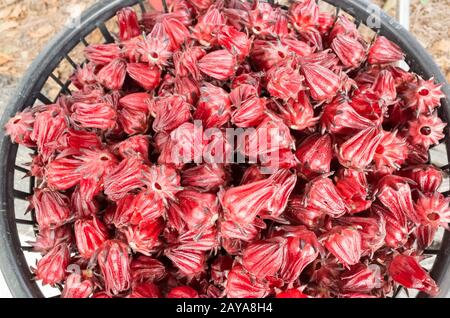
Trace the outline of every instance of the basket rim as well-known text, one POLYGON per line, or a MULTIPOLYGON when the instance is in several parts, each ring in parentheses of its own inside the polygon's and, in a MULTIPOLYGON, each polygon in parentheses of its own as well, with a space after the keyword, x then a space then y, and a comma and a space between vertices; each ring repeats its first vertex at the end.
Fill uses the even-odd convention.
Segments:
MULTIPOLYGON (((5 154, 0 159, 0 180, 4 180, 0 185, 0 240, 2 248, 0 252, 0 268, 12 295, 17 298, 44 297, 33 278, 21 249, 15 220, 7 209, 11 207, 14 212, 13 188, 14 184, 14 169, 10 169, 15 162, 15 158, 18 146, 11 143, 10 138, 6 136, 3 128, 7 121, 19 111, 34 103, 48 76, 70 50, 101 23, 114 16, 116 11, 122 7, 136 5, 139 0, 101 0, 90 7, 81 16, 80 24, 76 27, 63 29, 50 41, 32 63, 22 78, 0 121, 0 153, 5 154), (47 73, 47 77, 43 78, 38 76, 47 73), (54 56, 57 51, 60 55, 54 56)), ((434 77, 437 82, 442 84, 442 90, 446 97, 441 104, 440 115, 450 124, 450 87, 441 71, 431 56, 415 38, 410 32, 405 29, 386 13, 374 4, 367 0, 321 0, 337 7, 361 21, 365 21, 371 16, 368 7, 377 7, 380 13, 380 25, 379 34, 387 37, 399 45, 406 54, 412 70, 425 78, 434 77)), ((438 297, 444 297, 450 288, 450 231, 445 231, 440 251, 431 270, 431 274, 442 288, 438 297)), ((450 137, 447 129, 446 133, 446 143, 447 155, 450 163, 450 137)), ((427 295, 420 293, 418 297, 426 297, 427 295)))

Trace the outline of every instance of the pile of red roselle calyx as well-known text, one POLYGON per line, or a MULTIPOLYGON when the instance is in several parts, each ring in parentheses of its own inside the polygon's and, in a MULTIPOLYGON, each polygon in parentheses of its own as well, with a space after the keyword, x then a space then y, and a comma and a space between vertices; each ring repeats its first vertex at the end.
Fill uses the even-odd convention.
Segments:
POLYGON ((78 89, 51 105, 33 106, 14 116, 5 127, 13 142, 38 150, 32 160, 30 173, 41 181, 30 200, 40 231, 32 247, 43 255, 33 270, 37 280, 62 289, 62 297, 390 297, 398 285, 436 295, 440 289, 419 263, 438 228, 450 222, 449 200, 437 191, 444 173, 429 163, 428 149, 443 139, 444 122, 436 115, 443 94, 432 79, 423 79, 396 66, 405 56, 397 45, 380 35, 369 45, 350 20, 320 11, 314 0, 295 1, 288 9, 263 2, 195 0, 172 0, 167 13, 156 12, 144 13, 140 21, 131 7, 117 12, 119 30, 116 43, 91 45, 84 50, 88 62, 79 66, 71 81, 78 89), (205 161, 219 151, 254 159, 244 163, 205 161), (226 131, 237 127, 250 134, 235 145, 226 136, 226 131), (195 129, 199 121, 203 130, 195 129), (215 134, 205 133, 213 127, 215 134))

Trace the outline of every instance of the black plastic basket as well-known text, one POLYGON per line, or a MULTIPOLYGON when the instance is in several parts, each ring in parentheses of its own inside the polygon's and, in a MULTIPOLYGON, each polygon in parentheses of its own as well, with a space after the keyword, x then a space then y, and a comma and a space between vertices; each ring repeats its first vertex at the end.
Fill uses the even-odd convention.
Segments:
MULTIPOLYGON (((18 201, 26 201, 31 194, 35 185, 34 177, 27 177, 26 189, 18 190, 18 178, 27 174, 27 168, 17 161, 19 146, 11 143, 10 138, 4 135, 3 129, 0 131, 0 202, 1 206, 0 223, 0 268, 14 297, 44 297, 44 293, 33 278, 30 267, 24 255, 32 252, 30 246, 20 240, 18 233, 18 226, 28 226, 35 229, 34 213, 24 216, 24 204, 17 204, 18 201)), ((117 9, 128 6, 135 6, 138 12, 144 12, 146 8, 143 0, 102 0, 84 13, 76 26, 63 29, 35 60, 25 75, 14 97, 5 112, 0 126, 3 127, 9 118, 26 107, 38 103, 50 104, 54 101, 42 92, 47 81, 53 81, 61 87, 60 93, 70 92, 70 80, 65 81, 56 75, 55 71, 61 63, 69 63, 75 70, 76 64, 72 55, 78 46, 88 46, 88 36, 94 32, 100 32, 105 42, 112 42, 114 39, 107 22, 114 18, 117 9)), ((443 100, 439 115, 445 122, 450 123, 450 87, 432 58, 413 36, 384 12, 374 15, 374 5, 366 0, 324 0, 318 2, 325 3, 338 14, 346 14, 352 17, 356 25, 370 31, 373 39, 378 33, 385 36, 400 46, 406 54, 406 61, 412 70, 427 79, 434 76, 436 82, 444 84, 442 89, 446 96, 443 100), (379 28, 368 29, 365 22, 379 19, 379 28)), ((446 230, 437 248, 424 251, 435 258, 430 274, 439 284, 442 292, 437 297, 445 297, 450 288, 450 232, 446 230)), ((447 161, 439 165, 447 171, 450 166, 450 137, 446 129, 445 148, 447 155, 447 161)), ((165 0, 162 0, 163 7, 167 8, 165 0)), ((422 292, 417 297, 427 297, 422 292)), ((448 197, 450 191, 443 192, 448 197)), ((397 289, 395 296, 402 290, 397 289)))

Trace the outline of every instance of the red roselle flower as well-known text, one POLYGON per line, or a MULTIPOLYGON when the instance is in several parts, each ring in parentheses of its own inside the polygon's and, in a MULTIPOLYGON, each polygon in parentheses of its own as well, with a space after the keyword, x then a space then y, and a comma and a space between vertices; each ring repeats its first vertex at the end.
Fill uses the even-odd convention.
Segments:
POLYGON ((64 225, 53 229, 51 228, 45 228, 41 229, 37 235, 35 242, 29 242, 32 247, 34 251, 41 253, 43 255, 47 254, 50 251, 56 246, 62 243, 69 244, 72 242, 72 235, 70 227, 68 225, 64 225))
POLYGON ((348 68, 357 68, 364 60, 366 56, 366 50, 362 44, 356 39, 352 37, 347 35, 339 34, 334 38, 332 42, 331 47, 338 57, 343 65, 348 68))
POLYGON ((307 266, 315 260, 322 249, 315 234, 302 226, 292 227, 294 226, 286 226, 284 235, 287 241, 286 243, 284 259, 281 266, 279 274, 281 279, 287 283, 290 284, 297 279, 305 268, 307 266))
POLYGON ((251 243, 243 252, 243 267, 251 274, 262 279, 266 277, 275 275, 279 270, 283 263, 284 251, 286 247, 286 240, 282 238, 273 238, 273 239, 251 243))
POLYGON ((407 145, 405 140, 397 136, 397 131, 391 132, 386 131, 382 131, 382 137, 379 144, 376 149, 374 156, 375 165, 378 170, 385 169, 394 170, 398 170, 407 158, 408 154, 408 150, 407 145))
POLYGON ((310 91, 311 96, 314 100, 319 101, 330 100, 336 95, 339 88, 340 82, 339 76, 334 73, 330 70, 318 64, 305 63, 301 65, 301 71, 305 78, 306 83, 310 91))
POLYGON ((441 119, 435 115, 427 116, 421 115, 416 119, 409 122, 408 137, 411 143, 420 145, 428 149, 431 145, 435 145, 439 144, 440 139, 444 138, 443 130, 446 126, 446 123, 443 123, 441 119))
POLYGON ((120 162, 115 169, 105 176, 104 183, 104 193, 114 200, 118 200, 124 197, 129 191, 141 188, 145 185, 144 184, 140 175, 142 168, 142 161, 139 159, 132 158, 130 159, 125 159, 120 162))
POLYGON ((402 175, 414 181, 416 183, 411 185, 412 188, 418 188, 421 192, 426 193, 433 193, 437 191, 441 184, 443 179, 443 172, 438 168, 434 166, 430 165, 417 165, 419 166, 414 166, 405 169, 400 172, 402 175))
POLYGON ((121 49, 119 44, 113 43, 109 43, 107 44, 93 44, 88 46, 85 50, 85 55, 88 60, 96 65, 103 65, 107 64, 116 59, 120 58, 121 54, 121 49))
POLYGON ((367 167, 372 161, 375 155, 376 150, 381 140, 382 136, 377 128, 368 128, 361 131, 343 143, 339 148, 337 155, 339 161, 343 166, 351 168, 359 169, 363 169, 367 167))
POLYGON ((371 64, 386 64, 396 62, 402 60, 404 57, 404 55, 399 47, 395 44, 383 36, 378 36, 377 38, 369 50, 368 57, 368 62, 371 64))
POLYGON ((230 272, 229 271, 226 287, 226 293, 228 297, 233 298, 261 298, 267 295, 269 291, 268 284, 262 280, 254 277, 249 273, 239 264, 235 264, 230 272))
POLYGON ((102 84, 105 87, 112 90, 118 90, 122 88, 126 75, 126 62, 120 59, 115 59, 110 62, 103 67, 97 74, 97 78, 98 82, 102 84))
POLYGON ((176 75, 181 77, 185 77, 192 76, 196 80, 201 79, 201 74, 198 68, 197 63, 202 57, 206 55, 206 53, 204 49, 200 47, 195 46, 193 47, 189 47, 182 51, 175 52, 173 57, 176 75))
POLYGON ((122 230, 127 240, 129 245, 134 252, 143 254, 149 256, 156 251, 160 244, 159 237, 164 227, 164 223, 159 219, 153 219, 150 221, 141 221, 138 225, 134 226, 130 226, 122 230))
POLYGON ((34 209, 36 217, 38 223, 41 228, 57 227, 71 220, 71 213, 69 205, 69 199, 64 195, 58 192, 47 189, 36 189, 31 199, 31 205, 34 209))
POLYGON ((67 277, 65 285, 61 295, 62 298, 88 298, 92 293, 94 289, 94 285, 91 280, 87 279, 83 280, 82 275, 76 273, 72 273, 67 277))
POLYGON ((407 288, 412 288, 417 289, 426 293, 432 296, 436 296, 439 292, 439 288, 434 281, 424 269, 420 266, 415 257, 406 255, 395 255, 392 261, 389 265, 388 269, 391 276, 396 282, 407 288))
MULTIPOLYGON (((145 37, 137 43, 137 47, 136 51, 142 56, 141 59, 143 62, 147 62, 151 66, 155 66, 156 69, 159 69, 167 65, 168 61, 172 56, 173 52, 171 50, 171 44, 168 36, 164 33, 159 36, 153 35, 152 33, 145 37)), ((161 76, 157 76, 158 78, 161 76)))
POLYGON ((116 124, 117 115, 116 111, 113 106, 107 103, 86 104, 84 103, 76 103, 72 105, 73 114, 72 112, 71 118, 76 124, 84 128, 94 128, 98 129, 105 130, 113 128, 116 124))
POLYGON ((207 54, 198 61, 198 67, 202 73, 216 79, 221 80, 226 80, 230 78, 235 72, 236 62, 234 56, 226 50, 218 50, 207 54))
POLYGON ((17 114, 9 120, 5 127, 6 135, 9 135, 12 141, 15 143, 30 147, 34 147, 35 143, 31 139, 31 135, 33 127, 34 121, 34 117, 31 111, 24 111, 17 114))
POLYGON ((122 159, 136 157, 142 158, 145 162, 149 162, 149 158, 148 158, 150 150, 150 138, 145 135, 135 135, 115 145, 114 153, 116 154, 116 151, 122 159))
POLYGON ((104 280, 105 291, 110 295, 116 295, 129 289, 131 284, 130 277, 130 258, 127 246, 119 240, 110 240, 105 242, 99 250, 97 258, 99 267, 104 280))
POLYGON ((302 83, 304 78, 300 75, 298 70, 293 69, 289 66, 275 66, 268 71, 267 76, 268 81, 267 88, 271 96, 285 100, 292 98, 296 98, 300 90, 303 89, 302 83))
POLYGON ((249 54, 251 46, 251 41, 246 34, 237 30, 234 27, 225 25, 221 27, 217 33, 217 43, 222 46, 226 48, 231 53, 236 56, 240 61, 246 58, 249 54))
POLYGON ((331 136, 327 134, 321 135, 317 134, 313 134, 305 139, 297 148, 296 153, 296 157, 300 163, 301 167, 300 166, 301 171, 304 175, 308 176, 316 174, 321 174, 330 172, 330 164, 333 157, 332 141, 331 136))
POLYGON ((333 217, 339 217, 346 213, 348 209, 343 199, 339 194, 336 187, 331 180, 325 176, 320 176, 308 183, 305 189, 304 198, 304 205, 323 212, 333 217))
POLYGON ((361 245, 362 255, 371 255, 379 249, 384 246, 384 242, 386 235, 385 221, 383 216, 380 212, 379 214, 372 217, 342 217, 335 222, 357 229, 361 237, 361 245))
POLYGON ((194 114, 194 119, 202 120, 203 124, 205 128, 220 127, 226 124, 230 120, 231 112, 231 102, 229 96, 227 92, 221 88, 208 83, 205 83, 200 89, 201 94, 197 106, 196 110, 194 114))
POLYGON ((434 194, 420 195, 415 204, 415 213, 416 213, 420 223, 425 226, 429 225, 434 227, 443 226, 444 228, 448 228, 448 223, 450 223, 450 199, 445 197, 441 194, 435 192, 434 194))
POLYGON ((364 172, 351 169, 343 169, 339 170, 335 179, 336 181, 336 187, 339 194, 340 194, 348 208, 350 213, 356 213, 361 212, 366 210, 370 207, 372 202, 369 198, 368 183, 366 176, 364 172))
POLYGON ((406 89, 402 93, 402 97, 405 99, 406 107, 414 109, 418 114, 425 114, 432 113, 433 110, 440 105, 440 99, 444 97, 444 95, 441 90, 442 84, 434 84, 434 79, 432 78, 427 81, 419 77, 413 81, 408 81, 406 85, 406 89))
POLYGON ((166 270, 163 264, 159 261, 153 258, 143 255, 139 255, 133 259, 130 266, 132 278, 133 282, 157 282, 163 279, 166 275, 166 270))
POLYGON ((128 63, 126 67, 126 71, 130 77, 136 81, 141 87, 147 90, 152 90, 156 88, 160 83, 161 73, 160 69, 154 66, 149 66, 145 64, 141 63, 128 63))
POLYGON ((192 288, 188 286, 179 286, 170 290, 167 295, 167 298, 199 298, 199 295, 197 291, 192 288))
POLYGON ((372 264, 367 266, 362 264, 357 264, 349 269, 341 276, 342 284, 342 290, 345 292, 350 292, 369 293, 373 290, 382 287, 382 283, 381 270, 378 265, 372 264))
POLYGON ((415 216, 415 212, 411 195, 411 190, 409 184, 411 181, 409 179, 397 176, 390 176, 388 175, 379 180, 376 191, 378 200, 387 208, 392 212, 396 219, 400 219, 405 216, 410 218, 412 221, 416 221, 415 216))
POLYGON ((181 246, 174 249, 167 249, 164 254, 171 260, 175 267, 179 269, 179 273, 184 276, 191 277, 199 274, 204 272, 205 268, 206 255, 204 251, 198 250, 194 250, 186 249, 181 246))
POLYGON ((208 9, 206 13, 200 16, 196 25, 193 27, 191 36, 198 41, 201 45, 205 47, 209 47, 216 44, 217 39, 214 35, 219 32, 221 27, 225 25, 225 18, 219 10, 219 9, 213 6, 208 9))
POLYGON ((315 29, 318 25, 319 9, 315 1, 311 0, 307 0, 302 2, 297 2, 290 7, 289 12, 290 19, 293 24, 295 29, 300 32, 305 31, 309 31, 315 29))
POLYGON ((277 189, 276 188, 272 180, 268 179, 254 182, 236 187, 230 188, 223 193, 221 199, 222 206, 224 210, 224 213, 228 214, 232 219, 240 223, 246 223, 251 222, 260 211, 265 208, 277 189))
POLYGON ((181 185, 186 186, 193 187, 201 189, 205 191, 210 191, 218 188, 225 185, 227 181, 228 177, 225 169, 222 165, 214 164, 203 164, 198 166, 187 169, 182 172, 181 179, 181 185))
POLYGON ((121 41, 125 41, 137 36, 140 34, 140 28, 136 12, 130 7, 126 7, 118 11, 117 15, 119 27, 119 37, 121 41))
POLYGON ((108 236, 107 230, 105 225, 97 218, 93 217, 92 219, 78 220, 75 222, 74 229, 77 247, 80 254, 83 258, 88 259, 92 256, 103 243, 107 240, 108 236))
POLYGON ((324 106, 322 116, 320 120, 322 127, 322 132, 327 131, 336 134, 345 134, 365 129, 374 126, 374 123, 369 119, 362 116, 344 99, 337 97, 330 103, 324 106))
POLYGON ((64 243, 57 245, 53 248, 42 258, 38 261, 36 269, 34 271, 37 280, 42 280, 42 285, 49 285, 53 286, 58 283, 62 282, 66 276, 66 271, 70 261, 70 255, 69 246, 64 243))
POLYGON ((184 123, 188 121, 192 117, 190 112, 192 106, 186 102, 182 97, 176 96, 169 96, 154 100, 153 100, 149 106, 155 118, 153 122, 152 127, 155 132, 170 132, 184 123))
POLYGON ((324 245, 330 253, 332 253, 338 260, 341 263, 346 267, 357 264, 359 261, 362 253, 361 248, 361 236, 357 230, 351 228, 343 227, 335 227, 323 238, 324 242, 324 245))

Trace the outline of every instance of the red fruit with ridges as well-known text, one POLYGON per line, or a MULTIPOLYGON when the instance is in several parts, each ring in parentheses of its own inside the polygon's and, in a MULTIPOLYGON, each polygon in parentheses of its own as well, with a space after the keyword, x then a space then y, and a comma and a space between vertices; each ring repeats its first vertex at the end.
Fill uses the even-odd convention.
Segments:
POLYGON ((71 217, 72 217, 69 205, 69 201, 68 197, 61 193, 43 188, 45 189, 35 189, 33 196, 31 198, 30 203, 34 211, 37 223, 41 229, 48 228, 58 227, 70 221, 71 217))
POLYGON ((195 167, 190 168, 183 171, 181 175, 181 185, 187 187, 192 187, 197 188, 204 191, 211 191, 217 189, 221 186, 225 186, 227 182, 228 177, 223 165, 217 164, 203 164, 195 167))
POLYGON ((390 275, 393 279, 396 282, 407 288, 417 289, 426 293, 432 296, 436 296, 439 292, 439 289, 435 282, 429 275, 419 264, 415 257, 406 255, 399 254, 395 256, 390 264, 389 263, 388 270, 390 275))
POLYGON ((201 72, 215 79, 220 80, 226 80, 235 74, 236 62, 235 57, 230 53, 226 50, 218 50, 207 54, 198 61, 198 67, 201 72), (220 64, 220 68, 216 67, 220 64))
POLYGON ((92 44, 87 47, 84 52, 87 59, 91 62, 97 65, 105 65, 116 59, 121 58, 121 49, 119 44, 113 43, 109 43, 107 44, 92 44))
POLYGON ((61 294, 61 298, 88 298, 92 293, 94 289, 94 283, 89 279, 83 279, 82 275, 75 273, 71 273, 67 278, 65 283, 64 288, 61 294))
POLYGON ((37 262, 37 266, 34 270, 34 274, 37 280, 42 280, 42 285, 48 285, 53 286, 63 281, 66 277, 66 271, 70 261, 70 254, 69 247, 66 243, 62 243, 57 245, 53 248, 44 256, 37 262))
POLYGON ((125 7, 120 10, 116 13, 118 21, 119 29, 119 37, 121 41, 125 41, 130 39, 139 35, 141 31, 140 28, 137 15, 133 8, 129 7, 125 7))
POLYGON ((191 29, 191 37, 197 40, 202 46, 209 47, 216 44, 217 40, 216 33, 220 32, 220 28, 224 25, 226 21, 220 10, 214 6, 211 6, 206 13, 198 17, 198 21, 196 25, 191 29))
POLYGON ((140 253, 144 255, 150 256, 151 254, 155 253, 160 244, 159 236, 164 228, 164 222, 160 219, 153 219, 149 221, 147 220, 141 221, 138 225, 132 226, 128 226, 122 230, 131 249, 136 253, 140 253))
POLYGON ((245 224, 253 221, 253 220, 268 204, 277 190, 273 180, 267 179, 235 187, 229 188, 219 197, 225 214, 230 216, 234 220, 240 223, 244 223, 245 224))
POLYGON ((85 259, 89 259, 100 247, 108 238, 108 234, 106 226, 96 217, 92 217, 91 219, 83 219, 75 221, 74 229, 75 237, 78 250, 81 256, 85 259))
POLYGON ((231 103, 228 92, 219 87, 205 82, 200 89, 201 94, 194 115, 194 119, 201 120, 205 128, 217 127, 218 128, 225 125, 230 120, 231 114, 231 103))
POLYGON ((319 12, 319 8, 314 0, 304 0, 306 1, 296 2, 290 6, 289 11, 289 15, 291 22, 296 30, 300 32, 315 30, 318 25, 319 12))
POLYGON ((386 169, 389 171, 393 171, 398 170, 407 158, 408 154, 408 149, 406 141, 403 138, 397 137, 397 131, 392 132, 386 131, 381 131, 382 137, 376 149, 374 156, 375 167, 379 170, 386 169))
POLYGON ((431 225, 420 225, 416 228, 415 233, 415 234, 417 241, 418 247, 421 249, 425 249, 429 247, 430 247, 434 240, 434 238, 437 232, 437 228, 435 226, 431 225))
POLYGON ((185 77, 192 76, 195 80, 199 80, 202 76, 198 67, 197 63, 200 59, 206 55, 206 51, 202 48, 196 46, 192 47, 188 47, 183 51, 179 51, 174 54, 173 58, 175 70, 175 74, 180 77, 185 77))
POLYGON ((25 110, 17 114, 9 120, 5 126, 5 133, 10 136, 12 142, 23 145, 29 147, 35 147, 35 144, 31 138, 31 136, 35 119, 31 111, 29 110, 25 110))
POLYGON ((354 265, 358 263, 361 257, 362 252, 361 247, 361 236, 357 230, 349 227, 334 227, 331 231, 326 234, 323 239, 324 245, 330 253, 332 253, 338 260, 342 264, 349 269, 349 266, 354 265))
POLYGON ((317 229, 323 225, 326 214, 318 209, 304 206, 304 200, 302 196, 293 194, 290 198, 287 205, 286 209, 286 213, 290 219, 292 219, 296 222, 300 222, 300 224, 304 224, 306 226, 310 229, 317 229))
POLYGON ((269 288, 267 283, 262 280, 258 279, 250 274, 239 264, 235 264, 232 269, 228 274, 226 286, 225 290, 228 297, 233 298, 262 298, 266 296, 269 292, 269 288))
POLYGON ((32 246, 34 251, 38 252, 44 255, 46 254, 56 246, 62 243, 69 244, 72 242, 72 234, 70 226, 65 225, 55 228, 44 228, 40 229, 39 233, 38 233, 34 242, 27 242, 32 246))
POLYGON ((155 100, 153 100, 154 104, 151 104, 150 108, 152 109, 153 114, 152 114, 155 118, 153 122, 152 127, 155 132, 170 132, 184 123, 188 121, 192 117, 190 112, 192 106, 186 102, 182 97, 176 96, 168 96, 155 100))
POLYGON ((378 97, 382 99, 388 103, 394 102, 397 97, 396 83, 393 76, 391 72, 387 70, 381 70, 378 74, 372 86, 373 91, 378 97))
POLYGON ((76 159, 68 157, 62 157, 54 160, 49 163, 45 168, 45 179, 49 188, 55 190, 66 190, 78 184, 81 178, 81 174, 78 170, 80 166, 81 162, 76 159))
POLYGON ((286 226, 282 229, 285 231, 284 236, 287 240, 285 249, 285 253, 279 274, 280 278, 288 285, 290 285, 296 280, 297 280, 305 268, 317 258, 322 249, 314 232, 308 230, 303 226, 286 226))
POLYGON ((347 212, 348 208, 345 203, 343 199, 339 194, 336 187, 330 178, 329 180, 326 176, 322 176, 313 180, 306 185, 304 196, 304 205, 323 212, 335 218, 341 216, 347 212))
POLYGON ((185 249, 181 246, 173 249, 166 249, 165 254, 179 270, 181 275, 191 277, 199 274, 204 272, 206 263, 206 255, 204 251, 195 250, 191 250, 185 249))
POLYGON ((277 98, 284 100, 288 100, 292 98, 296 99, 300 90, 304 89, 303 84, 303 76, 301 76, 298 70, 296 70, 289 66, 275 66, 268 71, 266 76, 268 81, 267 85, 267 89, 271 96, 277 98))
POLYGON ((166 275, 166 269, 164 265, 158 260, 144 255, 139 255, 133 258, 130 267, 133 284, 137 283, 148 282, 157 282, 163 279, 166 275))
POLYGON ((374 43, 372 45, 369 50, 368 57, 368 62, 371 64, 386 64, 396 62, 404 59, 404 55, 400 48, 395 44, 383 36, 378 36, 374 43))
POLYGON ((422 145, 424 148, 428 148, 432 145, 437 145, 441 139, 445 137, 443 131, 447 124, 445 123, 435 114, 429 116, 421 115, 416 119, 409 122, 409 127, 407 132, 409 140, 414 144, 422 145))
POLYGON ((337 158, 342 165, 349 168, 353 168, 358 170, 362 170, 372 163, 377 148, 380 143, 382 136, 378 128, 373 127, 361 131, 341 144, 337 153, 337 158))
POLYGON ((357 230, 361 236, 361 248, 363 256, 368 255, 372 256, 374 252, 383 247, 386 234, 385 221, 382 213, 379 213, 381 210, 374 209, 379 214, 372 217, 344 217, 337 220, 337 223, 344 224, 357 230))
POLYGON ((103 103, 89 104, 79 102, 72 105, 73 112, 71 118, 76 124, 83 128, 92 128, 96 129, 105 130, 112 129, 116 124, 117 117, 117 113, 113 106, 107 103, 103 103))
POLYGON ((133 158, 127 159, 121 161, 109 174, 105 176, 104 183, 104 191, 107 196, 112 200, 118 200, 122 198, 130 191, 141 188, 145 185, 141 177, 141 172, 143 168, 143 164, 141 159, 133 158))
POLYGON ((304 63, 301 66, 301 71, 305 78, 306 83, 310 90, 311 97, 315 100, 321 102, 321 101, 330 100, 336 95, 339 89, 340 85, 340 77, 327 68, 324 67, 318 64, 304 63))
POLYGON ((300 91, 296 99, 291 99, 282 105, 276 102, 278 116, 283 119, 284 123, 290 128, 294 130, 303 130, 312 127, 319 121, 319 117, 314 117, 314 110, 311 104, 309 97, 305 91, 300 91))
POLYGON ((426 81, 419 77, 413 81, 408 81, 406 84, 406 89, 402 93, 402 97, 405 101, 406 107, 414 109, 418 114, 427 114, 431 113, 436 108, 440 106, 440 99, 445 97, 445 96, 441 89, 442 84, 434 84, 434 79, 432 78, 426 81))
POLYGON ((223 25, 225 26, 220 27, 217 33, 217 43, 221 46, 225 48, 231 53, 236 56, 237 56, 238 60, 242 60, 246 58, 249 54, 252 42, 245 33, 239 31, 232 26, 223 25))
POLYGON ((114 146, 114 151, 118 153, 122 159, 130 158, 135 157, 143 159, 145 162, 149 162, 149 158, 148 158, 150 150, 150 140, 149 136, 145 135, 136 135, 131 137, 119 143, 114 146))
POLYGON ((127 246, 119 240, 110 240, 105 242, 98 252, 97 259, 105 287, 105 291, 111 296, 119 294, 129 289, 131 285, 130 266, 131 261, 127 246))
POLYGON ((425 226, 429 225, 436 228, 440 226, 448 228, 448 223, 450 223, 450 199, 443 196, 442 194, 435 192, 434 194, 420 195, 415 204, 414 203, 415 212, 420 223, 425 226))
POLYGON ((166 206, 168 201, 169 200, 175 200, 175 194, 182 190, 182 187, 180 187, 180 177, 176 169, 172 167, 165 165, 153 165, 149 168, 143 169, 141 172, 144 178, 144 182, 147 187, 147 189, 155 194, 157 198, 161 199, 166 206))
POLYGON ((342 291, 346 293, 369 293, 375 289, 382 287, 383 278, 382 276, 381 269, 378 265, 374 264, 366 265, 361 264, 357 264, 351 268, 341 275, 342 285, 342 291))
POLYGON ((331 47, 338 57, 343 65, 348 68, 355 68, 359 67, 366 57, 366 51, 365 47, 361 43, 361 42, 351 36, 347 35, 339 34, 332 40, 331 47))
POLYGON ((247 246, 247 248, 243 250, 242 263, 244 268, 251 274, 260 279, 264 279, 266 277, 275 275, 283 264, 283 258, 285 253, 286 243, 286 239, 280 237, 261 241, 254 242, 247 246))
POLYGON ((99 212, 99 205, 95 198, 86 200, 85 195, 81 192, 80 187, 76 187, 74 191, 71 196, 71 208, 73 211, 76 219, 81 218, 89 217, 95 215, 99 212))
POLYGON ((257 66, 259 70, 266 71, 279 64, 293 54, 289 52, 289 48, 288 45, 284 44, 280 41, 270 41, 258 39, 253 42, 251 54, 251 59, 253 63, 257 66))
POLYGON ((414 188, 418 188, 421 192, 425 193, 433 193, 437 191, 441 184, 443 179, 443 172, 438 168, 432 165, 419 165, 409 168, 409 167, 401 171, 400 170, 400 174, 414 181, 416 183, 410 187, 414 188))
POLYGON ((330 164, 333 157, 332 140, 330 135, 326 134, 322 135, 318 134, 313 134, 305 139, 297 148, 295 153, 297 158, 300 163, 301 167, 301 171, 304 175, 309 176, 316 174, 321 174, 330 172, 330 164))
POLYGON ((372 202, 369 198, 369 193, 368 189, 369 185, 366 178, 365 173, 351 169, 339 169, 336 179, 336 187, 338 192, 344 200, 351 214, 358 213, 366 210, 370 207, 372 202))
POLYGON ((97 81, 106 88, 113 90, 120 90, 122 87, 126 76, 127 66, 126 62, 120 59, 115 59, 104 66, 97 74, 97 81))
POLYGON ((153 90, 159 85, 161 77, 161 73, 160 69, 155 66, 149 66, 145 64, 141 63, 127 63, 126 70, 129 76, 137 82, 140 86, 146 90, 153 90))
POLYGON ((137 43, 137 47, 136 52, 141 55, 141 61, 148 63, 151 69, 160 69, 168 64, 168 60, 172 57, 173 53, 171 49, 171 43, 168 36, 164 33, 159 36, 151 33, 145 37, 137 43))

